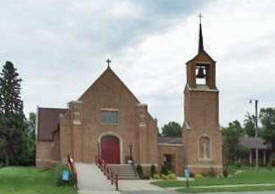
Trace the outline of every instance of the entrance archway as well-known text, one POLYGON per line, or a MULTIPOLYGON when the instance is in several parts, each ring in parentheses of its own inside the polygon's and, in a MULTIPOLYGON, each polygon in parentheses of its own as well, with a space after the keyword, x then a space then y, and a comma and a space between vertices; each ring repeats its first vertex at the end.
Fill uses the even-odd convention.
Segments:
POLYGON ((116 136, 110 135, 106 135, 101 138, 101 156, 103 160, 107 163, 112 164, 120 164, 120 141, 116 136))

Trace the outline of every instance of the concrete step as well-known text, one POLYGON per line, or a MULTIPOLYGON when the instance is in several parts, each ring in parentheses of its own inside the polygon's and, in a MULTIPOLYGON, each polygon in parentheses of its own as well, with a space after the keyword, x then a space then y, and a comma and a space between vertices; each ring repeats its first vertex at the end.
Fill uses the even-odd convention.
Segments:
POLYGON ((132 166, 132 165, 127 164, 123 164, 119 165, 108 164, 108 165, 112 170, 114 172, 118 174, 118 178, 121 180, 134 180, 138 179, 138 177, 135 172, 132 166))

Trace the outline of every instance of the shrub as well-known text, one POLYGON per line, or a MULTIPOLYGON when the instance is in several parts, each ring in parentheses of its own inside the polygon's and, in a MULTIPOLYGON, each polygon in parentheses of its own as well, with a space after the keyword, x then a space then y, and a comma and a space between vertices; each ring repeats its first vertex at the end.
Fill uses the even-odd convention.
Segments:
POLYGON ((241 164, 239 163, 238 162, 236 166, 238 167, 236 168, 241 168, 241 164))
POLYGON ((197 174, 196 173, 195 178, 202 178, 205 177, 201 174, 197 174))
POLYGON ((168 176, 167 175, 163 175, 160 177, 164 180, 167 180, 168 178, 168 176))
POLYGON ((161 175, 168 175, 168 169, 166 165, 163 165, 161 168, 161 175))
POLYGON ((56 185, 73 185, 73 175, 69 168, 66 165, 62 164, 58 164, 55 169, 55 175, 56 181, 56 185), (65 170, 69 171, 69 180, 67 181, 63 180, 63 171, 65 170))
POLYGON ((176 180, 176 174, 172 173, 168 175, 167 174, 167 179, 172 180, 176 180))
POLYGON ((139 176, 139 178, 143 179, 144 177, 143 169, 141 165, 139 163, 136 168, 137 172, 139 176))
POLYGON ((160 179, 161 178, 159 174, 154 174, 152 178, 155 179, 160 179))
POLYGON ((155 165, 151 165, 150 172, 151 177, 153 178, 153 177, 156 173, 156 169, 155 165))
POLYGON ((266 167, 268 170, 272 170, 274 168, 270 165, 266 165, 268 166, 266 167))
POLYGON ((223 169, 223 177, 227 178, 229 174, 228 170, 227 169, 223 169))
POLYGON ((207 174, 208 177, 216 177, 217 175, 217 174, 212 167, 207 174))

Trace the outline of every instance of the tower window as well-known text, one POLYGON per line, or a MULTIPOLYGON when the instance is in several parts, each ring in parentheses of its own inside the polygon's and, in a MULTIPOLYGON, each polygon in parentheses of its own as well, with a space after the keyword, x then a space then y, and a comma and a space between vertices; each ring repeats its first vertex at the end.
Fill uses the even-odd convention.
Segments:
POLYGON ((196 67, 196 84, 205 85, 206 85, 206 81, 207 73, 206 67, 207 66, 198 64, 196 67))

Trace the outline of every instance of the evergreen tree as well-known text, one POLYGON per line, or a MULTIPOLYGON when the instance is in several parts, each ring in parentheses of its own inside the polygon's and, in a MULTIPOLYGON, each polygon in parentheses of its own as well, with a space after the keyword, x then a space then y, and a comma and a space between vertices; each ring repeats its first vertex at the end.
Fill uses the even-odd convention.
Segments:
POLYGON ((20 164, 25 165, 34 165, 35 163, 35 132, 36 114, 34 113, 30 113, 29 116, 28 120, 26 121, 24 133, 23 140, 24 145, 23 146, 23 150, 22 157, 20 160, 20 164))
POLYGON ((21 157, 19 156, 22 155, 22 150, 24 130, 25 126, 24 122, 23 103, 21 99, 20 93, 21 87, 21 81, 22 81, 19 77, 17 70, 11 62, 7 61, 3 67, 2 72, 0 75, 0 132, 1 148, 3 152, 5 159, 5 165, 15 164, 18 162, 17 157, 21 157))

